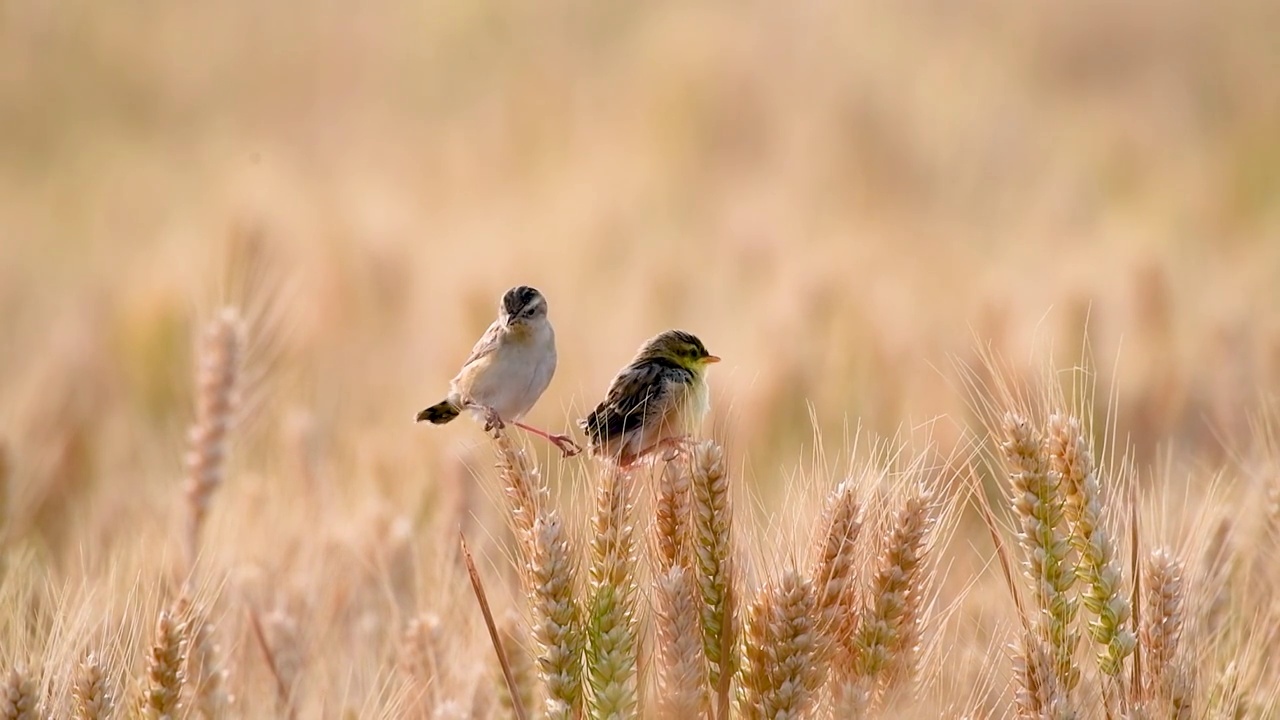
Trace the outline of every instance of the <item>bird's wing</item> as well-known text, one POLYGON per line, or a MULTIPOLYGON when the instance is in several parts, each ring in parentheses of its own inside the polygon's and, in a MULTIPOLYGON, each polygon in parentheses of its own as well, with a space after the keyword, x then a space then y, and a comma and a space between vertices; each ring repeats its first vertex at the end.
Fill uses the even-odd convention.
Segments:
POLYGON ((678 398, 678 393, 685 385, 680 375, 688 373, 677 366, 661 363, 648 362, 635 366, 629 366, 614 379, 604 400, 579 425, 596 444, 642 427, 652 419, 665 415, 678 398))
POLYGON ((501 343, 504 326, 499 318, 492 323, 474 346, 469 357, 463 364, 464 369, 475 362, 491 354, 499 347, 501 343))

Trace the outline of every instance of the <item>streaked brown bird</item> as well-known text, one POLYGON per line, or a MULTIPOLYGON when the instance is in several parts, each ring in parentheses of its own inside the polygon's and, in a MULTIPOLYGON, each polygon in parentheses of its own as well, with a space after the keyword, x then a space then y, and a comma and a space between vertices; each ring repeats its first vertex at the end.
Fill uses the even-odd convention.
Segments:
POLYGON ((612 459, 621 467, 627 467, 656 449, 679 446, 697 429, 709 408, 709 397, 706 375, 708 366, 721 360, 711 354, 696 336, 680 330, 667 330, 646 341, 629 364, 620 371, 611 382, 604 401, 579 423, 589 438, 589 450, 594 454, 612 459))

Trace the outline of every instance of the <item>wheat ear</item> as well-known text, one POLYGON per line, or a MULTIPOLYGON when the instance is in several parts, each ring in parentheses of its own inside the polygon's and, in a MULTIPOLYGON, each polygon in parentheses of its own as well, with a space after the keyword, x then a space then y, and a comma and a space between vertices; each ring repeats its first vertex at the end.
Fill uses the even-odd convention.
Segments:
POLYGON ((17 666, 11 668, 0 687, 0 720, 36 720, 39 716, 35 683, 25 669, 17 666))
POLYGON ((1064 502, 1060 476, 1051 467, 1043 437, 1026 418, 1013 412, 1004 417, 1002 450, 1008 467, 1012 490, 1010 499, 1018 522, 1018 539, 1024 551, 1022 561, 1024 571, 1031 583, 1039 612, 1034 615, 1036 628, 1051 659, 1051 667, 1056 678, 1055 689, 1070 701, 1071 690, 1078 684, 1080 674, 1072 659, 1079 637, 1072 625, 1077 611, 1077 600, 1069 593, 1076 578, 1076 568, 1064 513, 1064 502))
POLYGON ((508 657, 510 671, 518 694, 513 697, 505 681, 499 685, 499 704, 509 714, 514 716, 517 701, 524 708, 531 709, 536 707, 537 700, 536 671, 526 645, 519 616, 513 611, 508 611, 504 616, 499 628, 502 645, 508 657))
POLYGON ((222 718, 229 708, 231 698, 227 688, 228 671, 221 666, 221 649, 216 642, 214 624, 184 596, 178 602, 176 612, 183 621, 187 651, 184 671, 190 691, 191 708, 198 717, 209 718, 222 718))
POLYGON ((921 634, 922 608, 926 590, 925 555, 938 509, 930 493, 921 489, 907 497, 895 516, 893 527, 878 562, 867 605, 863 610, 853 636, 854 674, 872 704, 889 689, 914 675, 921 634))
POLYGON ((1114 541, 1102 525, 1102 498, 1094 461, 1077 418, 1054 413, 1048 420, 1048 451, 1053 470, 1060 476, 1065 497, 1064 512, 1072 531, 1072 541, 1079 555, 1079 573, 1086 586, 1082 592, 1083 604, 1092 617, 1088 635, 1100 646, 1097 655, 1099 670, 1109 677, 1112 684, 1118 682, 1124 659, 1132 653, 1136 645, 1136 637, 1131 627, 1132 612, 1129 600, 1121 586, 1122 574, 1114 541))
POLYGON ((512 512, 512 520, 521 549, 521 576, 532 602, 532 634, 538 646, 538 664, 546 693, 545 717, 549 720, 569 720, 579 717, 582 711, 583 667, 585 643, 581 609, 575 596, 578 585, 578 557, 558 512, 545 499, 549 493, 538 470, 503 433, 496 440, 499 475, 512 512))
POLYGON ((628 471, 610 469, 605 471, 598 487, 591 550, 589 617, 587 625, 587 673, 592 691, 591 704, 594 718, 625 718, 638 716, 637 654, 639 649, 637 626, 637 589, 635 577, 637 550, 632 521, 634 476, 628 471))
POLYGON ((199 539, 212 496, 223 480, 229 428, 235 411, 237 380, 243 347, 243 330, 238 313, 232 308, 224 308, 205 330, 198 353, 198 365, 196 373, 196 419, 189 432, 189 449, 185 457, 186 473, 185 491, 188 517, 186 541, 189 567, 193 567, 199 551, 199 539))
POLYGON ((1038 634, 1024 633, 1022 643, 1014 648, 1013 659, 1015 678, 1015 712, 1019 720, 1074 720, 1078 717, 1062 685, 1050 650, 1038 634))
POLYGON ((817 596, 817 622, 822 660, 833 672, 834 700, 838 717, 862 715, 862 693, 852 686, 853 654, 851 641, 858 629, 854 576, 856 541, 862 527, 861 507, 857 500, 856 483, 846 479, 829 495, 824 512, 824 533, 820 535, 813 575, 817 596))
POLYGON ((686 463, 673 462, 667 464, 659 478, 651 547, 654 570, 654 619, 658 646, 657 679, 659 694, 658 715, 664 718, 704 718, 710 711, 710 702, 707 666, 701 631, 701 597, 695 574, 692 547, 692 513, 691 480, 686 463))
POLYGON ((180 717, 183 689, 187 679, 184 668, 187 652, 186 630, 180 616, 169 609, 163 609, 160 613, 157 620, 153 642, 149 650, 140 711, 144 717, 155 719, 180 717))
POLYGON ((1164 705, 1164 716, 1178 719, 1192 717, 1192 693, 1186 671, 1180 661, 1179 647, 1184 623, 1183 565, 1167 550, 1158 549, 1151 553, 1145 564, 1145 592, 1141 648, 1148 686, 1144 690, 1145 699, 1164 705))
POLYGON ((114 715, 114 699, 109 689, 102 664, 96 653, 89 652, 78 665, 72 691, 75 720, 106 720, 114 715))
POLYGON ((820 648, 816 631, 816 593, 811 580, 794 570, 788 570, 776 581, 766 585, 747 609, 745 636, 745 661, 741 676, 739 713, 750 720, 793 720, 806 717, 816 703, 817 695, 825 677, 820 661, 820 648))
POLYGON ((702 634, 709 672, 709 685, 719 693, 725 677, 731 678, 737 669, 737 625, 732 611, 733 583, 732 566, 731 507, 728 477, 725 471, 722 448, 710 441, 705 441, 694 448, 692 464, 692 490, 694 510, 694 547, 697 564, 697 578, 702 598, 702 634))

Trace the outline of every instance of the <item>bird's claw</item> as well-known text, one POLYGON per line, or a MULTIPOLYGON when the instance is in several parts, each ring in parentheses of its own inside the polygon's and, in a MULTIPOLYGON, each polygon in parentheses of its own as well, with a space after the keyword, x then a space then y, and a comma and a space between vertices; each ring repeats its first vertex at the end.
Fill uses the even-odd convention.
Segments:
POLYGON ((583 450, 572 438, 567 435, 559 434, 552 434, 547 437, 562 453, 563 457, 572 457, 580 454, 583 450))
POLYGON ((485 407, 484 412, 485 422, 484 431, 496 438, 505 427, 505 424, 494 408, 490 407, 485 407))

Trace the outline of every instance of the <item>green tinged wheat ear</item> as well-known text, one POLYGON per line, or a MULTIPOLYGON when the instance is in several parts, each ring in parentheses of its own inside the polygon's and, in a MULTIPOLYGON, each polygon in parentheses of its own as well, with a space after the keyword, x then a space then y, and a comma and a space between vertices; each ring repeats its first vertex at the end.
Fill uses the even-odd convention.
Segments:
POLYGON ((694 509, 694 548, 697 564, 697 577, 702 599, 702 634, 709 672, 709 685, 714 690, 720 689, 722 674, 732 677, 737 669, 736 649, 738 645, 736 620, 732 611, 733 576, 732 572, 733 554, 731 531, 732 512, 729 482, 724 466, 722 449, 710 440, 696 446, 692 455, 692 490, 694 509))
POLYGON ((139 711, 144 717, 155 720, 180 717, 182 694, 186 679, 184 667, 187 651, 186 631, 181 618, 169 609, 163 609, 157 619, 154 639, 147 656, 146 671, 139 711))
POLYGON ((638 716, 639 708, 637 665, 638 650, 636 565, 637 550, 632 521, 634 476, 628 471, 609 469, 604 472, 598 487, 591 548, 589 616, 587 624, 587 674, 592 691, 590 702, 593 718, 625 718, 638 716))
POLYGON ((787 570, 777 581, 766 584, 747 609, 745 632, 745 660, 740 680, 739 711, 742 717, 751 720, 791 720, 806 717, 815 704, 825 676, 820 661, 820 649, 815 623, 817 598, 812 581, 795 570, 787 570))
POLYGON ((1136 637, 1131 627, 1132 613, 1128 597, 1121 586, 1122 574, 1114 542, 1102 524, 1102 497, 1094 461, 1077 418, 1054 413, 1048 419, 1048 451, 1053 470, 1060 476, 1065 499, 1064 513, 1072 531, 1072 541, 1079 555, 1079 574, 1085 585, 1082 595, 1084 606, 1092 616, 1088 634, 1100 647, 1097 656, 1100 672, 1113 678, 1119 675, 1125 658, 1132 653, 1136 645, 1136 637))
POLYGON ((1157 549, 1146 559, 1143 585, 1144 597, 1143 621, 1141 650, 1147 686, 1144 690, 1144 699, 1161 710, 1161 716, 1180 719, 1192 717, 1192 691, 1189 678, 1179 653, 1184 621, 1183 565, 1172 554, 1163 549, 1157 549))
POLYGON ((75 720, 106 720, 114 715, 114 698, 109 689, 102 664, 96 653, 89 652, 78 664, 72 689, 73 701, 73 711, 75 720))
POLYGON ((502 434, 496 440, 499 473, 510 508, 513 525, 521 550, 521 576, 531 600, 532 634, 538 646, 538 664, 546 695, 546 719, 553 720, 578 718, 582 713, 583 668, 585 641, 581 609, 576 600, 578 559, 558 511, 545 501, 548 491, 537 468, 502 434))
POLYGON ((1057 691, 1069 700, 1071 691, 1079 681, 1080 673, 1072 658, 1079 638, 1072 625, 1077 611, 1076 599, 1069 593, 1076 578, 1076 569, 1064 514, 1064 502, 1060 476, 1051 467, 1043 437, 1026 418, 1013 412, 1004 417, 1002 450, 1008 467, 1012 490, 1010 499, 1018 522, 1018 540, 1024 551, 1022 561, 1024 571, 1030 581, 1039 611, 1034 617, 1036 629, 1049 654, 1057 691))
POLYGON ((25 669, 18 667, 12 667, 0 687, 0 720, 35 720, 39 717, 38 702, 35 683, 25 669))
POLYGON ((236 387, 243 347, 243 328, 238 313, 232 308, 224 308, 205 330, 198 352, 196 378, 196 419, 189 431, 189 449, 186 455, 187 541, 188 563, 193 566, 199 552, 199 538, 212 496, 223 480, 229 430, 236 404, 236 387))

